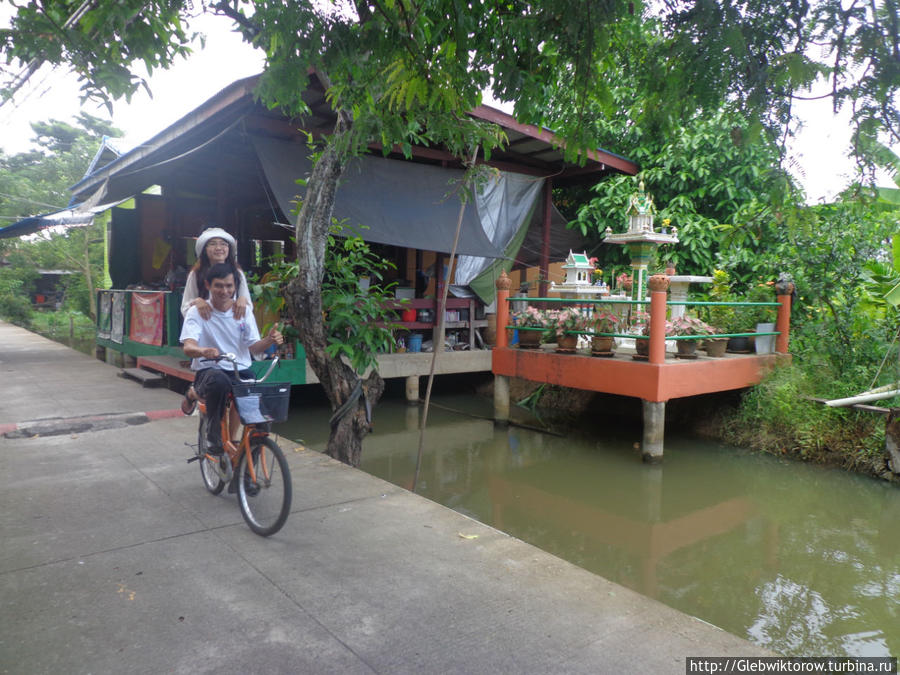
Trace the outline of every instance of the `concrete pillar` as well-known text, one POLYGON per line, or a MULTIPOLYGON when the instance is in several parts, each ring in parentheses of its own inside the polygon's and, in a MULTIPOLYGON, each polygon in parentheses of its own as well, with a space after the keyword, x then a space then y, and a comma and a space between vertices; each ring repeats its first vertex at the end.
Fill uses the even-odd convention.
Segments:
POLYGON ((659 463, 663 460, 665 413, 665 402, 642 400, 643 412, 643 429, 642 458, 645 463, 659 463))
POLYGON ((409 405, 417 405, 419 401, 419 375, 413 375, 405 378, 405 390, 406 400, 409 405))
POLYGON ((509 377, 501 375, 494 375, 494 417, 495 423, 502 424, 508 424, 509 418, 510 403, 509 390, 509 377))
POLYGON ((419 429, 420 417, 420 407, 411 405, 407 407, 405 419, 407 430, 415 430, 419 429))

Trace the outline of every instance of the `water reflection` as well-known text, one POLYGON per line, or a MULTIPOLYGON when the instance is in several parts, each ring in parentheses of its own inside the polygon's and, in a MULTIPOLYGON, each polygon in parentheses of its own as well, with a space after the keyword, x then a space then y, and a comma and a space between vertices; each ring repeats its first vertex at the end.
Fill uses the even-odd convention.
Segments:
MULTIPOLYGON (((633 434, 611 431, 609 421, 590 435, 580 432, 560 437, 514 427, 498 429, 491 422, 432 408, 418 492, 423 495, 531 543, 587 569, 781 653, 804 655, 885 655, 900 653, 900 546, 896 533, 900 515, 900 493, 896 488, 842 473, 737 451, 687 439, 668 438, 664 465, 644 466, 632 446, 633 434)), ((419 410, 392 401, 379 406, 376 432, 365 441, 362 469, 409 489, 415 471, 419 410)), ((324 446, 327 431, 305 427, 307 444, 324 446)), ((441 402, 483 411, 484 401, 447 398, 441 402)), ((293 425, 307 422, 292 415, 293 425)))

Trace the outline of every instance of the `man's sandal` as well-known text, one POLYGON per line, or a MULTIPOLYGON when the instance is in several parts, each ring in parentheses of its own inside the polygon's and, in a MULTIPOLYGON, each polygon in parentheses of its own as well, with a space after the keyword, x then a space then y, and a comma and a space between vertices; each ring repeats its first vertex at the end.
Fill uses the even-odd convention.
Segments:
POLYGON ((184 415, 188 416, 192 415, 197 406, 197 402, 196 395, 192 386, 190 386, 181 403, 181 410, 184 415))

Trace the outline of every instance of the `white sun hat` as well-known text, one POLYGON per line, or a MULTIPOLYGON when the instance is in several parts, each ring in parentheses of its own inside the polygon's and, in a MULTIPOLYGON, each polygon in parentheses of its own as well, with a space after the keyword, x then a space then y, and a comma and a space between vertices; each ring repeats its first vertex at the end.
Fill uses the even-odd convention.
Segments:
POLYGON ((223 229, 216 227, 205 229, 199 236, 195 244, 195 251, 197 258, 200 258, 202 252, 209 240, 213 238, 220 238, 227 242, 231 247, 232 251, 236 250, 236 241, 233 236, 223 229))

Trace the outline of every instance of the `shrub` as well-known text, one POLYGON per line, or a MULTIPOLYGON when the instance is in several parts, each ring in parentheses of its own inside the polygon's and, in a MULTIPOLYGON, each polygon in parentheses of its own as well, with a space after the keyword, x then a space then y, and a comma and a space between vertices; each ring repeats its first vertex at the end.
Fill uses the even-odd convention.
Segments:
MULTIPOLYGON (((751 287, 747 294, 746 302, 772 302, 775 300, 774 291, 774 282, 758 283, 751 287)), ((747 319, 749 324, 754 325, 758 323, 767 323, 774 322, 775 318, 775 307, 770 307, 759 306, 748 308, 747 319)))
POLYGON ((28 299, 19 295, 8 294, 0 295, 0 316, 16 324, 26 327, 30 326, 33 312, 31 304, 28 299))

